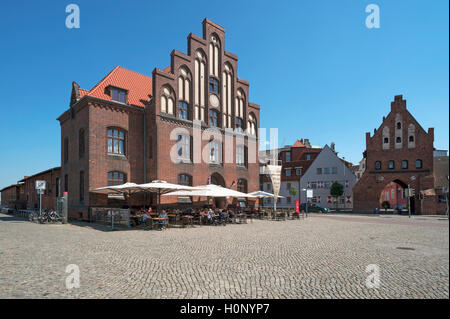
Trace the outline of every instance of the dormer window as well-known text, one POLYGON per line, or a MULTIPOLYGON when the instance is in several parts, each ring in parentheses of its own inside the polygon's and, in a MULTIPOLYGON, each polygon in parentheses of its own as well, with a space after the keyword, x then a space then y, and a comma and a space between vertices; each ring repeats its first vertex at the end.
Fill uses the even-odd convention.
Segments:
POLYGON ((115 101, 126 104, 127 102, 127 91, 125 90, 113 87, 111 89, 111 97, 113 101, 115 101))

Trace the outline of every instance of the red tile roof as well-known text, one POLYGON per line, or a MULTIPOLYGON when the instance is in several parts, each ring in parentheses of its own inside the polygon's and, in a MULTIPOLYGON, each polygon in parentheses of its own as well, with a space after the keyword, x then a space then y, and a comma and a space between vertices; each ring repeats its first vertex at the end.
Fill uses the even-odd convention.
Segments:
POLYGON ((79 89, 80 98, 86 95, 107 100, 111 100, 111 96, 105 93, 105 88, 109 86, 113 86, 128 90, 128 104, 140 107, 145 107, 145 101, 149 101, 149 97, 152 93, 152 78, 147 76, 124 68, 117 65, 115 68, 90 90, 79 89))
POLYGON ((294 147, 305 147, 305 143, 304 145, 300 140, 298 140, 291 146, 294 147))

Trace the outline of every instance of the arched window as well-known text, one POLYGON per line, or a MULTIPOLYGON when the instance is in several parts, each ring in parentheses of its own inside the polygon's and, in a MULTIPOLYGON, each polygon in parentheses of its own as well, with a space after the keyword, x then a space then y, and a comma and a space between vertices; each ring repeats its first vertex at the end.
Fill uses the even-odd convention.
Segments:
MULTIPOLYGON (((245 95, 242 89, 238 89, 236 98, 235 99, 235 129, 236 127, 237 129, 236 124, 238 118, 241 119, 241 123, 242 123, 242 119, 246 118, 245 117, 245 95)), ((244 126, 241 124, 241 128, 244 129, 242 126, 244 126)))
POLYGON ((401 129, 401 122, 397 122, 396 127, 397 129, 401 129))
POLYGON ((194 119, 204 121, 205 113, 205 89, 206 81, 205 83, 206 76, 205 78, 206 59, 205 54, 199 49, 196 53, 196 58, 194 63, 195 67, 194 76, 194 119))
POLYGON ((253 113, 250 113, 249 116, 248 124, 247 128, 249 132, 247 132, 251 135, 256 135, 257 126, 256 117, 253 113))
POLYGON ((220 42, 219 38, 217 35, 213 34, 210 38, 209 51, 209 70, 210 75, 215 75, 213 76, 219 77, 219 68, 220 60, 219 62, 220 42))
POLYGON ((396 143, 401 143, 401 137, 397 136, 399 137, 396 137, 396 143))
POLYGON ((179 174, 178 177, 178 183, 179 185, 192 186, 192 177, 190 175, 184 174, 179 174))
POLYGON ((83 158, 85 153, 85 132, 83 128, 82 127, 79 131, 79 158, 83 158))
POLYGON ((389 143, 389 138, 387 137, 384 138, 384 143, 387 144, 389 143))
POLYGON ((232 94, 233 72, 232 66, 228 63, 225 63, 224 70, 222 74, 222 84, 223 88, 222 93, 222 103, 223 123, 225 127, 230 128, 232 127, 231 119, 232 111, 232 98, 233 100, 232 94))
POLYGON ((414 136, 410 135, 412 136, 409 136, 409 142, 414 142, 414 136))
POLYGON ((119 185, 126 183, 126 174, 122 172, 116 171, 112 171, 108 172, 108 186, 119 185))
POLYGON ((214 110, 210 110, 209 113, 209 125, 211 126, 218 127, 218 113, 214 110))
POLYGON ((243 122, 242 118, 238 117, 236 117, 235 122, 235 127, 236 131, 241 132, 243 131, 243 122))
POLYGON ((376 170, 380 170, 381 168, 381 162, 380 161, 376 161, 375 164, 375 168, 376 170))
POLYGON ((108 138, 107 139, 107 145, 108 153, 112 154, 116 154, 125 155, 125 135, 126 135, 124 130, 117 128, 108 128, 107 133, 108 138))
POLYGON ((190 101, 190 91, 191 75, 189 71, 186 67, 181 67, 179 72, 178 83, 178 117, 184 119, 189 119, 188 112, 189 105, 190 101))
POLYGON ((171 87, 167 85, 166 85, 162 88, 161 97, 161 104, 160 109, 161 113, 165 113, 173 115, 174 113, 174 102, 175 100, 173 91, 171 87))
POLYGON ((416 169, 418 169, 422 168, 422 160, 418 159, 416 161, 416 169))

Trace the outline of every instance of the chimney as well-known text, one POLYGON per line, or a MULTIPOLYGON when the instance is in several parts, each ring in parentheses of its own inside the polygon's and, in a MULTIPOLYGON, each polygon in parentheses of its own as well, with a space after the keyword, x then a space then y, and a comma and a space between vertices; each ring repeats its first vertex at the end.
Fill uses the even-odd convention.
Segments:
POLYGON ((331 149, 334 153, 335 151, 335 143, 333 142, 331 142, 331 149))

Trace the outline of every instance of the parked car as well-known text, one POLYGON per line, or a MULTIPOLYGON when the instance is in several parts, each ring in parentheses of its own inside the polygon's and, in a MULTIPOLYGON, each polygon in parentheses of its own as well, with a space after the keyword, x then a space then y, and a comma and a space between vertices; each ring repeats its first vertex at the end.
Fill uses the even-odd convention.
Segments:
MULTIPOLYGON (((313 212, 328 213, 329 211, 329 209, 321 206, 315 203, 308 203, 308 212, 313 212)), ((302 203, 300 206, 300 210, 306 212, 306 208, 305 203, 302 203)))

